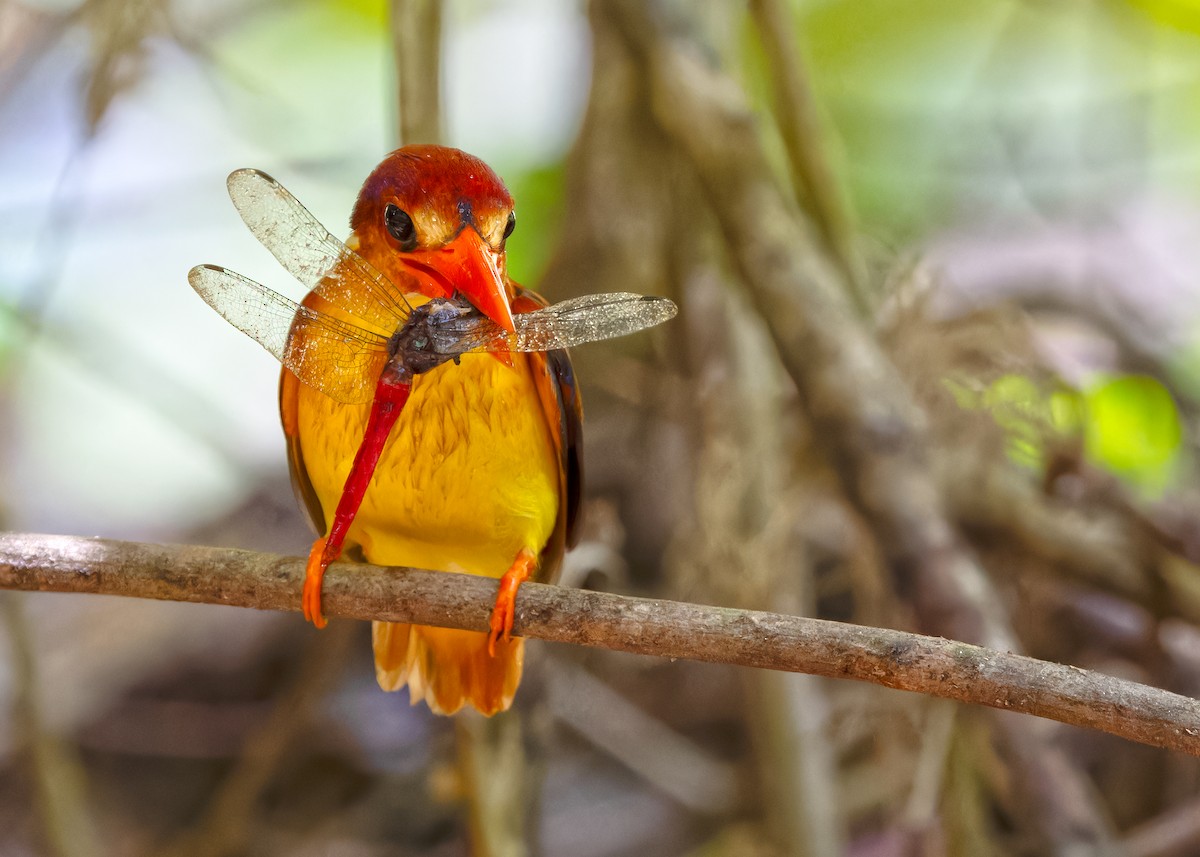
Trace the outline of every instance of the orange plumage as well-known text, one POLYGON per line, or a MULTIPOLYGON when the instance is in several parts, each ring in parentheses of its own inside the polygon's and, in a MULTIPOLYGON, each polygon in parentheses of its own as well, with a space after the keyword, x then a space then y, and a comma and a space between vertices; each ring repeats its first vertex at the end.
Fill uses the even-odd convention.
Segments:
MULTIPOLYGON (((511 620, 512 598, 521 579, 554 580, 573 531, 581 486, 580 409, 569 359, 564 351, 505 355, 469 354, 413 379, 411 394, 387 440, 346 539, 370 563, 468 572, 505 579, 494 615, 490 647, 488 634, 376 622, 373 635, 378 680, 387 691, 408 685, 414 703, 423 698, 435 712, 451 713, 468 703, 487 715, 508 708, 520 680, 524 641, 509 638, 504 623, 511 620)), ((504 243, 512 227, 512 199, 502 182, 482 161, 455 149, 412 145, 390 154, 366 180, 351 217, 352 235, 347 244, 393 282, 419 289, 404 296, 411 303, 459 294, 499 325, 512 329, 512 314, 535 309, 545 302, 507 279, 504 243)), ((280 403, 293 485, 316 530, 326 534, 363 435, 371 404, 343 404, 304 384, 285 368, 281 378, 280 403)), ((304 304, 344 318, 339 309, 310 292, 304 304)), ((319 625, 319 575, 315 592, 306 591, 306 603, 319 625)))

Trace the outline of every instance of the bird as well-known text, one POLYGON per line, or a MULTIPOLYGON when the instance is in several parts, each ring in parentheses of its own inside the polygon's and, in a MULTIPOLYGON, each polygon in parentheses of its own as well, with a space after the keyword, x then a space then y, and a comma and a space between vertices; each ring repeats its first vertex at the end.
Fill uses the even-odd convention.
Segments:
MULTIPOLYGON (((522 675, 525 641, 511 636, 516 592, 522 581, 555 582, 565 552, 577 539, 582 488, 582 408, 571 360, 566 350, 466 354, 414 378, 345 537, 345 556, 378 565, 414 567, 499 578, 501 582, 488 633, 375 621, 372 632, 377 682, 386 691, 408 688, 413 705, 425 701, 434 713, 453 714, 468 705, 488 716, 510 707, 522 675)), ((546 306, 546 300, 507 277, 506 242, 516 225, 513 197, 497 174, 480 159, 457 149, 432 145, 408 145, 391 153, 368 175, 353 206, 346 246, 370 263, 413 306, 435 298, 463 299, 501 328, 513 331, 514 316, 546 306)), ((371 415, 372 404, 341 402, 303 382, 285 366, 280 379, 279 402, 290 473, 297 498, 319 536, 310 555, 304 595, 305 614, 319 627, 326 623, 320 609, 321 555, 371 415)), ((313 289, 301 305, 338 319, 348 315, 313 289)), ((305 329, 294 327, 292 347, 304 349, 305 329)))

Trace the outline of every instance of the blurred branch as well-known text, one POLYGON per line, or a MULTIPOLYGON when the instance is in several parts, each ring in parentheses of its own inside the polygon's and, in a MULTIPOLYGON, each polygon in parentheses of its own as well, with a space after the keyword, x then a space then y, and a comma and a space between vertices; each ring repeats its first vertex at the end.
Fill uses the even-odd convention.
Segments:
POLYGON ((1123 841, 1128 857, 1175 857, 1179 855, 1194 854, 1200 847, 1200 799, 1192 798, 1182 802, 1154 818, 1139 825, 1128 832, 1123 841))
MULTIPOLYGON (((925 630, 1011 652, 1020 648, 994 586, 950 519, 930 467, 931 453, 925 416, 916 405, 895 366, 884 355, 872 331, 857 319, 838 275, 780 191, 764 152, 755 117, 738 85, 677 29, 661 20, 661 5, 607 0, 603 3, 643 68, 653 112, 660 128, 692 165, 724 239, 729 256, 766 325, 828 457, 834 463, 849 497, 873 528, 901 593, 911 601, 925 630)), ((1030 815, 1045 849, 1063 850, 1111 843, 1111 824, 1088 791, 1084 775, 1045 734, 1019 728, 1002 716, 993 722, 1012 759, 1022 794, 1039 794, 1044 812, 1030 815)))
POLYGON ((859 311, 864 315, 870 315, 871 302, 866 290, 866 274, 855 245, 853 226, 846 199, 840 188, 823 146, 823 137, 813 92, 798 50, 794 26, 784 0, 752 0, 749 9, 764 50, 773 97, 772 107, 787 156, 794 192, 799 202, 807 207, 831 254, 840 269, 859 311))
MULTIPOLYGON (((1143 549, 1139 546, 1129 518, 1102 508, 1084 508, 1056 501, 1023 475, 992 460, 967 462, 964 455, 952 478, 946 478, 942 490, 947 505, 961 525, 971 532, 1006 542, 1027 556, 1039 558, 1060 574, 1143 605, 1151 605, 1156 593, 1142 561, 1143 549)), ((1200 608, 1184 602, 1175 605, 1181 616, 1200 617, 1200 608)))
POLYGON ((563 664, 550 660, 550 700, 557 719, 584 740, 620 762, 655 788, 695 813, 714 817, 731 814, 741 808, 742 789, 734 766, 712 755, 709 750, 642 709, 579 664, 563 664))
POLYGON ((165 0, 88 0, 80 8, 81 19, 88 25, 92 41, 92 59, 86 75, 84 106, 87 135, 93 137, 116 97, 134 87, 143 77, 148 43, 152 36, 164 27, 166 8, 165 0))
POLYGON ((917 840, 927 836, 935 828, 940 798, 944 792, 947 761, 954 739, 954 725, 958 709, 943 702, 933 702, 928 708, 910 793, 903 814, 903 824, 908 835, 917 840))
POLYGON ((23 596, 5 592, 0 598, 0 620, 6 627, 12 648, 15 692, 11 715, 28 744, 36 790, 36 803, 48 852, 56 857, 97 857, 107 852, 99 837, 89 798, 85 770, 76 748, 46 729, 39 674, 38 654, 24 609, 23 596))
POLYGON ((399 138, 402 145, 418 143, 435 144, 442 142, 440 52, 442 4, 437 0, 390 0, 391 22, 398 91, 399 119, 399 138))
POLYGON ((247 738, 244 748, 202 815, 182 836, 158 852, 158 857, 211 857, 254 852, 253 835, 263 796, 295 750, 297 744, 320 718, 322 704, 330 690, 344 674, 344 665, 355 637, 350 626, 330 628, 333 633, 325 639, 309 642, 296 672, 275 700, 269 718, 247 738))
POLYGON ((929 452, 923 415, 912 400, 899 373, 882 352, 871 331, 857 321, 837 276, 783 197, 762 151, 754 116, 735 82, 707 63, 692 43, 666 34, 641 3, 608 2, 632 48, 646 65, 656 119, 692 164, 703 185, 731 257, 771 335, 785 369, 801 394, 804 406, 853 501, 874 528, 894 570, 913 579, 910 594, 928 627, 950 636, 975 639, 994 648, 1017 648, 997 598, 979 596, 992 591, 981 567, 954 532, 928 465, 929 452))
MULTIPOLYGON (((638 598, 529 583, 521 587, 515 629, 524 636, 669 658, 679 658, 854 679, 968 703, 1031 714, 1113 734, 1135 741, 1200 756, 1200 701, 1111 676, 939 638, 802 617, 638 598)), ((102 594, 280 610, 299 611, 304 559, 220 548, 160 545, 63 536, 11 534, 0 536, 0 588, 102 594)), ((329 615, 485 631, 496 591, 496 580, 471 575, 340 563, 331 567, 324 586, 324 605, 329 615)))

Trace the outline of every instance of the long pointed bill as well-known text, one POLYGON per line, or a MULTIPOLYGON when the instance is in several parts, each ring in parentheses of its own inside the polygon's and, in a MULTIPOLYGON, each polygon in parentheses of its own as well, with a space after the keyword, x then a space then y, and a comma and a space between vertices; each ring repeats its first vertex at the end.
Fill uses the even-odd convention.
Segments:
POLYGON ((500 254, 488 247, 474 229, 468 226, 463 228, 457 237, 443 248, 430 254, 437 260, 433 262, 450 280, 458 291, 474 306, 490 319, 510 333, 515 330, 506 278, 500 266, 500 254))

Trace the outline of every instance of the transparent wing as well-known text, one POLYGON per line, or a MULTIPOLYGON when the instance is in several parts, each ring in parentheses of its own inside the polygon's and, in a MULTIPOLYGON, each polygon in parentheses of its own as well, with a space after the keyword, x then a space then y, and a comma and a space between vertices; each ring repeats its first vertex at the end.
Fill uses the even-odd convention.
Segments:
POLYGON ((189 272, 189 283, 204 300, 232 325, 260 344, 304 383, 339 401, 350 403, 370 402, 386 358, 386 337, 301 305, 235 272, 213 265, 199 265, 189 272))
POLYGON ((450 320, 437 326, 432 333, 432 351, 443 354, 458 354, 470 351, 545 351, 572 347, 586 343, 628 335, 665 322, 677 314, 678 308, 670 299, 627 293, 609 293, 572 298, 535 311, 514 315, 516 333, 509 333, 484 317, 474 314, 450 320))
POLYGON ((331 234, 295 197, 269 175, 255 169, 238 169, 227 178, 228 191, 235 207, 252 233, 299 282, 379 333, 389 335, 397 329, 409 315, 411 308, 403 296, 405 291, 419 291, 417 283, 392 283, 364 259, 331 234))

